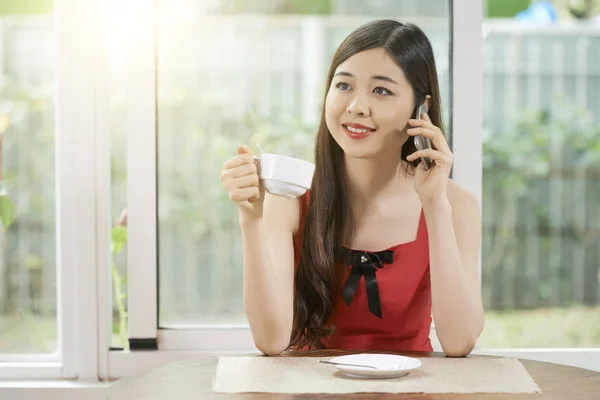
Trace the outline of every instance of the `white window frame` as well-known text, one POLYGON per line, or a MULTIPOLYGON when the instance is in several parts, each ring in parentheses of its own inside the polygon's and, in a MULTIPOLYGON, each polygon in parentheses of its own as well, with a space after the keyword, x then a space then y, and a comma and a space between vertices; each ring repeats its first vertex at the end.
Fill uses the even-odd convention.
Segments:
MULTIPOLYGON (((452 120, 453 152, 455 156, 453 171, 453 179, 476 195, 478 202, 482 206, 482 139, 483 69, 482 59, 483 49, 483 1, 453 1, 453 43, 458 44, 453 46, 453 79, 452 88, 457 87, 461 90, 452 90, 453 105, 452 112, 453 116, 452 120)), ((477 345, 473 353, 503 356, 511 356, 540 361, 550 362, 600 371, 600 349, 588 348, 524 348, 502 349, 481 349, 477 345)), ((481 280, 481 261, 479 267, 481 280)))
POLYGON ((142 23, 138 20, 138 29, 132 32, 132 46, 128 50, 132 64, 128 66, 128 109, 127 142, 128 176, 127 180, 128 198, 128 274, 129 290, 128 297, 129 331, 131 351, 110 351, 108 374, 105 378, 115 379, 138 371, 149 366, 210 353, 246 352, 257 353, 248 325, 200 325, 172 327, 168 329, 158 329, 157 290, 147 290, 158 287, 157 273, 158 267, 157 252, 147 249, 158 249, 156 193, 157 172, 156 157, 156 74, 156 50, 153 26, 153 13, 144 14, 142 23), (151 352, 134 350, 138 345, 141 349, 156 346, 157 350, 151 352))
POLYGON ((101 340, 108 340, 109 332, 102 333, 100 327, 109 327, 108 318, 100 318, 99 311, 109 312, 108 294, 109 280, 105 268, 98 268, 99 264, 108 262, 108 220, 101 221, 109 215, 106 187, 110 188, 109 155, 106 118, 101 118, 106 108, 97 95, 102 92, 101 77, 103 60, 101 23, 106 4, 93 0, 54 0, 54 30, 57 46, 55 65, 56 74, 55 87, 56 216, 57 268, 57 351, 52 354, 13 355, 9 354, 0 355, 0 379, 74 379, 97 380, 100 359, 108 359, 108 354, 98 351, 101 340))
POLYGON ((155 6, 153 1, 143 3, 144 12, 131 17, 137 20, 129 26, 126 44, 128 57, 126 62, 127 120, 126 132, 127 140, 127 174, 128 282, 128 331, 131 349, 135 349, 137 343, 141 342, 146 347, 155 348, 158 328, 158 288, 157 187, 157 176, 156 105, 155 28, 154 24, 155 6))
POLYGON ((130 62, 127 82, 128 103, 127 150, 128 168, 127 180, 128 202, 128 280, 129 284, 128 301, 129 329, 131 352, 111 351, 109 357, 109 374, 111 378, 119 377, 135 365, 147 366, 150 361, 148 354, 141 354, 134 348, 156 347, 156 359, 170 360, 181 351, 200 354, 215 352, 257 352, 248 325, 200 325, 173 327, 166 329, 158 328, 157 291, 148 289, 158 287, 158 253, 147 249, 158 249, 156 193, 157 171, 156 156, 157 152, 156 133, 156 64, 156 51, 154 31, 150 29, 153 20, 154 6, 152 12, 144 15, 141 23, 138 15, 138 28, 133 33, 133 45, 128 51, 130 62))
MULTIPOLYGON (((240 352, 257 352, 248 326, 192 326, 173 329, 157 329, 157 292, 148 288, 157 288, 157 254, 146 249, 157 249, 156 166, 155 83, 155 36, 149 31, 137 33, 135 55, 136 63, 135 76, 130 76, 130 112, 132 117, 128 126, 128 173, 129 235, 128 254, 130 337, 137 339, 149 339, 149 345, 156 345, 157 350, 151 352, 129 351, 111 351, 109 355, 109 378, 117 378, 150 366, 209 353, 240 352)), ((483 11, 481 0, 452 1, 452 86, 461 90, 452 90, 452 137, 455 160, 453 178, 464 187, 473 192, 482 205, 482 148, 481 131, 482 127, 483 73, 482 57, 483 43, 482 27, 483 11)), ((515 356, 600 370, 600 349, 480 349, 476 347, 474 353, 515 356)), ((432 342, 437 343, 434 326, 432 327, 432 342)), ((152 23, 147 20, 146 28, 152 23)))

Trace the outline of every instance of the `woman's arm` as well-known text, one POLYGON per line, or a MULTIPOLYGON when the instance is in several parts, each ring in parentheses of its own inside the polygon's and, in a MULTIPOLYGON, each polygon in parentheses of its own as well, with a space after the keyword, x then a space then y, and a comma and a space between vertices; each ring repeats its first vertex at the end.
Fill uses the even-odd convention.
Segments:
POLYGON ((248 220, 240 219, 243 247, 243 286, 245 311, 247 316, 255 344, 260 351, 268 355, 277 355, 289 346, 293 319, 293 287, 294 265, 293 233, 297 230, 299 218, 299 203, 297 199, 291 200, 266 194, 263 216, 260 220, 248 220))
POLYGON ((420 163, 415 173, 415 188, 421 200, 426 218, 429 238, 430 268, 432 290, 433 316, 438 337, 445 353, 450 356, 465 356, 471 352, 484 326, 484 317, 478 273, 478 263, 481 240, 481 217, 476 198, 470 193, 461 189, 449 177, 453 162, 453 155, 441 129, 433 124, 427 114, 423 112, 422 119, 412 119, 408 121, 412 127, 406 131, 410 136, 423 135, 431 140, 434 147, 414 152, 406 157, 407 161, 413 161, 420 157, 428 157, 435 161, 433 165, 427 172, 420 163))
POLYGON ((430 270, 432 290, 433 316, 437 335, 444 351, 448 356, 459 357, 468 355, 472 350, 484 326, 484 315, 478 270, 479 253, 481 241, 481 223, 480 210, 475 196, 468 192, 459 188, 453 181, 449 181, 447 198, 423 203, 429 238, 430 270))

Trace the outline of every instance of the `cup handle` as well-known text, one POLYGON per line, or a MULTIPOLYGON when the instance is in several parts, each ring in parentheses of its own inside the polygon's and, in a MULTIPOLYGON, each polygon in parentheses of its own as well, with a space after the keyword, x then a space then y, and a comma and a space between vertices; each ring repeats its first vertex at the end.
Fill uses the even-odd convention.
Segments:
POLYGON ((257 171, 260 178, 261 170, 261 157, 259 156, 253 156, 254 161, 257 167, 257 171))

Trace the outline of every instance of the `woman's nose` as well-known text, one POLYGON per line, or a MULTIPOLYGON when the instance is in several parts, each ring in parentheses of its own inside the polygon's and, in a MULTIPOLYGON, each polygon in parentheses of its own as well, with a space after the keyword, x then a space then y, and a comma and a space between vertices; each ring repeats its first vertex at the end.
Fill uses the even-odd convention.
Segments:
POLYGON ((347 113, 363 116, 370 116, 370 111, 369 106, 367 102, 363 96, 358 95, 353 98, 351 102, 346 109, 347 113))

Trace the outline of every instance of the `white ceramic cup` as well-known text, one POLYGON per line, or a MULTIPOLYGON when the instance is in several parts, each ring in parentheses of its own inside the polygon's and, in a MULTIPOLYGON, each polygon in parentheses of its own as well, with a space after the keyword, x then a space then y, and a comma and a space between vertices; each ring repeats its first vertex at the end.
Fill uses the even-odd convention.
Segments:
POLYGON ((263 154, 259 157, 253 157, 258 163, 258 169, 259 177, 263 186, 268 193, 288 198, 296 198, 303 195, 311 186, 314 173, 315 165, 307 161, 282 155, 272 154, 263 154))

